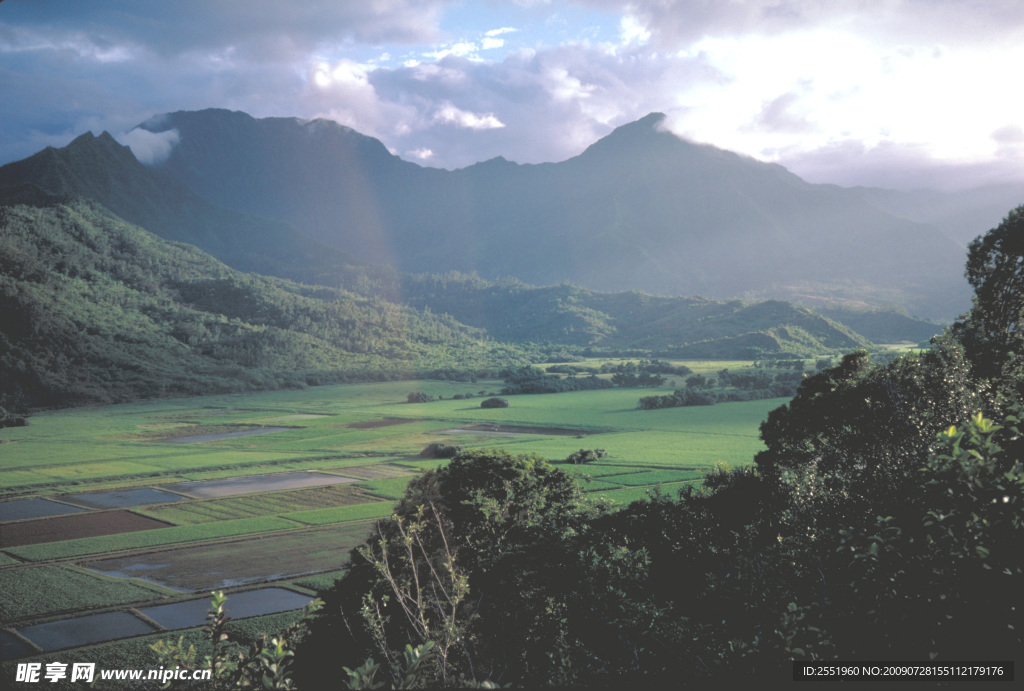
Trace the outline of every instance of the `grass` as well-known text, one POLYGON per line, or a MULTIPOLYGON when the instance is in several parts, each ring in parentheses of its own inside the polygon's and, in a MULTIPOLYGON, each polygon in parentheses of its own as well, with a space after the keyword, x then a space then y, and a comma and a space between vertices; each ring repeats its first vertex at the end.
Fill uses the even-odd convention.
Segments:
MULTIPOLYGON (((594 493, 595 495, 609 499, 627 505, 633 502, 647 499, 652 492, 656 491, 654 486, 641 486, 607 491, 599 491, 594 493)), ((661 492, 669 496, 674 497, 678 491, 688 485, 693 484, 690 482, 676 482, 657 486, 661 492)))
POLYGON ((295 522, 276 517, 258 517, 187 526, 172 527, 132 533, 85 538, 10 548, 7 552, 31 561, 74 558, 78 557, 212 539, 275 531, 299 527, 295 522))
POLYGON ((4 553, 0 553, 0 566, 4 566, 21 564, 22 562, 4 553))
POLYGON ((284 515, 284 517, 294 521, 310 525, 324 525, 352 521, 384 518, 392 514, 396 502, 383 501, 372 503, 296 512, 284 515))
POLYGON ((337 580, 341 579, 345 575, 346 571, 342 570, 321 573, 293 581, 291 582, 295 585, 318 593, 322 593, 332 588, 337 580))
POLYGON ((635 473, 607 476, 602 477, 603 481, 629 486, 640 486, 671 483, 686 480, 699 480, 703 478, 703 473, 699 472, 683 470, 651 470, 635 473))
POLYGON ((368 498, 352 485, 335 485, 313 488, 180 503, 154 507, 143 512, 148 515, 177 524, 201 523, 269 515, 280 515, 303 510, 328 508, 368 502, 368 498))
POLYGON ((400 477, 376 479, 358 483, 356 486, 360 488, 368 494, 386 499, 392 499, 396 500, 402 497, 411 479, 411 476, 402 476, 400 477))

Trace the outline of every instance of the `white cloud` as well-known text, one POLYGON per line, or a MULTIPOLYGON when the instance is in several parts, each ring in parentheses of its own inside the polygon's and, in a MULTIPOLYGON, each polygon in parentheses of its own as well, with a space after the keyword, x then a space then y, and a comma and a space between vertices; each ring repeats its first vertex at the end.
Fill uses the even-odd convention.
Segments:
POLYGON ((629 44, 633 43, 642 44, 650 40, 652 33, 648 28, 635 17, 627 14, 621 18, 619 35, 622 43, 629 44))
POLYGON ((430 159, 434 156, 434 152, 428 148, 419 148, 408 152, 408 155, 421 161, 426 161, 430 159))
POLYGON ((476 130, 483 130, 504 128, 505 124, 491 113, 480 115, 459 109, 450 103, 445 103, 434 113, 433 121, 446 124, 452 124, 458 127, 476 130))
POLYGON ((505 42, 503 39, 486 37, 481 42, 481 49, 486 50, 500 48, 504 46, 505 42))
POLYGON ((464 57, 473 56, 479 51, 479 47, 476 43, 464 41, 448 45, 433 51, 423 53, 423 56, 436 60, 440 60, 448 56, 464 57))
POLYGON ((173 148, 180 142, 180 134, 176 128, 156 133, 137 128, 121 135, 117 138, 119 142, 130 147, 137 160, 146 165, 152 165, 160 163, 168 158, 173 148))
POLYGON ((493 29, 485 32, 485 36, 490 37, 495 37, 501 35, 518 31, 518 29, 511 27, 502 27, 497 29, 493 29))

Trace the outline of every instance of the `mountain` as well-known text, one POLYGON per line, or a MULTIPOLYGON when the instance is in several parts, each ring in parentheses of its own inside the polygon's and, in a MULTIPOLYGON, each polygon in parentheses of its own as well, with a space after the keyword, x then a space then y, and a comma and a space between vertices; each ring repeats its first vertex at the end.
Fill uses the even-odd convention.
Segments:
POLYGON ((151 132, 177 131, 179 142, 157 167, 217 205, 277 219, 370 264, 388 264, 406 272, 476 272, 489 280, 509 275, 540 286, 568 282, 599 291, 639 290, 668 295, 778 297, 812 304, 901 305, 916 315, 949 318, 969 306, 969 289, 962 278, 965 248, 930 224, 913 220, 856 190, 807 183, 783 168, 678 138, 662 128, 664 116, 656 113, 619 128, 572 159, 555 164, 521 165, 499 158, 454 171, 425 168, 398 159, 378 141, 330 121, 287 118, 256 119, 239 112, 208 110, 164 114, 139 126, 151 132))
POLYGON ((141 397, 252 390, 352 380, 369 380, 439 374, 439 369, 496 372, 498 368, 530 362, 524 350, 490 341, 481 330, 463 326, 449 317, 425 313, 379 299, 359 297, 340 289, 306 285, 239 272, 190 245, 168 242, 117 217, 95 202, 82 199, 68 201, 27 185, 0 194, 0 405, 11 400, 32 406, 128 400, 141 397))
POLYGON ((94 200, 122 219, 146 229, 168 240, 189 243, 215 255, 235 268, 314 282, 331 284, 340 268, 353 260, 346 252, 312 240, 284 223, 228 209, 211 203, 172 177, 139 163, 128 147, 121 145, 105 132, 98 136, 86 132, 61 149, 49 147, 31 157, 0 167, 0 189, 11 189, 23 185, 34 185, 53 195, 68 200, 78 197, 94 200))

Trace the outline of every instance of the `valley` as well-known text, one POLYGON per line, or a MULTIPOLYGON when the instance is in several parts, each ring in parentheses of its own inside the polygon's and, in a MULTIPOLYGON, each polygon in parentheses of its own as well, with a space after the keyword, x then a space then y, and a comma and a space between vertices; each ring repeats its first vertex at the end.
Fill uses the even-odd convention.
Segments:
MULTIPOLYGON (((300 608, 343 571, 349 551, 366 539, 373 520, 389 515, 411 478, 446 461, 421 455, 431 443, 457 444, 468 449, 501 448, 544 456, 580 480, 587 496, 625 505, 655 489, 670 494, 696 482, 718 464, 744 465, 761 447, 756 426, 780 399, 658 411, 637 410, 638 395, 659 389, 611 389, 570 393, 509 396, 509 408, 481 409, 482 393, 499 390, 502 382, 413 381, 325 386, 299 391, 223 395, 81 408, 33 414, 30 426, 0 430, 0 586, 6 594, 3 615, 4 674, 14 659, 92 660, 115 651, 125 659, 147 659, 149 642, 183 631, 194 639, 205 616, 208 590, 223 589, 230 595, 230 614, 238 619, 287 616, 278 612, 300 608), (604 448, 607 456, 578 466, 564 460, 580 448, 604 448), (410 388, 439 398, 431 403, 406 403, 410 388), (243 436, 224 431, 234 428, 267 433, 243 436), (60 598, 46 596, 60 582, 60 598)), ((751 361, 686 361, 695 372, 753 370, 751 361)))

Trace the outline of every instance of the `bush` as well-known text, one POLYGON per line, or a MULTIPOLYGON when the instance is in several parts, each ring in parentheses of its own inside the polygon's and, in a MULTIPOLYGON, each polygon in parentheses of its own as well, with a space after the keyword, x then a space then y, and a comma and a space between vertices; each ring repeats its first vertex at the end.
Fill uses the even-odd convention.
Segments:
POLYGON ((407 403, 422 403, 431 402, 437 400, 434 396, 421 392, 411 392, 407 398, 407 403))
POLYGON ((506 399, 498 397, 488 398, 481 402, 481 408, 506 408, 510 405, 506 399))
POLYGON ((572 453, 566 459, 566 463, 571 463, 575 465, 593 462, 608 455, 605 449, 582 449, 572 453))
POLYGON ((435 442, 430 444, 421 451, 420 457, 427 458, 452 458, 463 451, 463 447, 459 445, 447 444, 439 442, 435 442))

